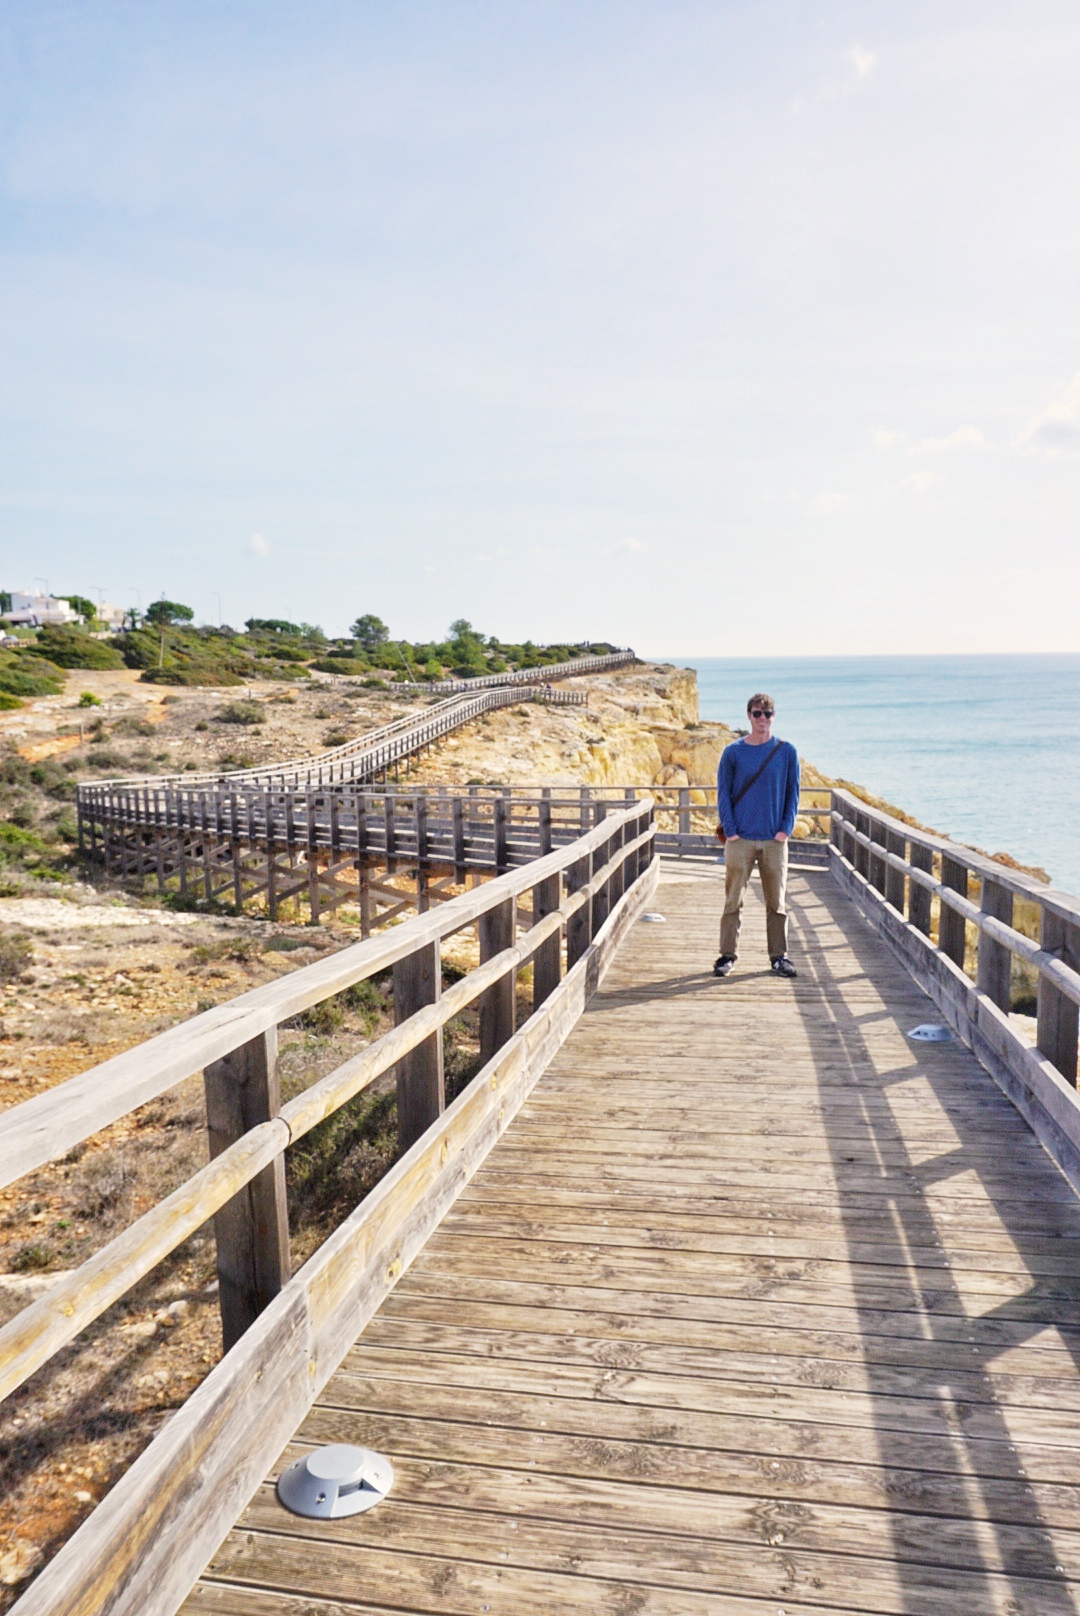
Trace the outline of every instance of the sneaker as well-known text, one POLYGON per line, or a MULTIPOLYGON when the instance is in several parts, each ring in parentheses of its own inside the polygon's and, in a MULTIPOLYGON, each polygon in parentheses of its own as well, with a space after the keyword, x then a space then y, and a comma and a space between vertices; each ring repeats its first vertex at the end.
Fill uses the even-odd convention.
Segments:
POLYGON ((771 958, 771 970, 774 975, 786 978, 797 978, 797 970, 786 955, 780 955, 771 958))
POLYGON ((728 975, 732 971, 735 961, 735 957, 730 955, 721 955, 716 961, 713 968, 713 974, 717 977, 723 977, 728 975))

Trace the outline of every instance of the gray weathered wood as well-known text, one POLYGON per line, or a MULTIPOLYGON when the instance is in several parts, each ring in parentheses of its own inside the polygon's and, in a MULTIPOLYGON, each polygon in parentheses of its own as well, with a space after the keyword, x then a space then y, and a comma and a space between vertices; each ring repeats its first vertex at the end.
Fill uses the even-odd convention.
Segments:
MULTIPOLYGON (((444 1110, 445 1100, 442 1027, 405 1057, 397 1065, 397 1113, 399 1149, 404 1153, 444 1110)), ((424 1007, 438 1002, 441 991, 441 964, 438 943, 429 943, 396 963, 393 968, 394 1020, 399 1026, 424 1007)))
MULTIPOLYGON (((905 877, 903 871, 891 866, 886 866, 884 894, 886 899, 901 915, 904 911, 905 891, 905 877)), ((890 828, 885 829, 885 844, 889 852, 902 858, 906 857, 906 838, 890 828)))
MULTIPOLYGON (((962 916, 942 903, 939 912, 939 934, 938 945, 942 952, 962 969, 966 950, 966 926, 962 916)), ((968 874, 966 866, 954 858, 942 854, 941 862, 941 879, 942 885, 963 895, 967 894, 968 874)))
MULTIPOLYGON (((1008 1012, 1011 1004, 1011 955, 1009 949, 984 933, 980 933, 978 941, 977 969, 976 980, 979 991, 987 996, 1001 1009, 1008 1012)), ((1013 920, 1014 894, 1005 887, 984 875, 981 882, 980 910, 984 913, 993 916, 1011 927, 1013 920)))
MULTIPOLYGON (((561 977, 561 940, 557 932, 537 950, 533 962, 533 1008, 537 1008, 545 1002, 556 989, 561 977)), ((554 874, 533 888, 533 924, 558 910, 560 902, 560 877, 554 874)))
MULTIPOLYGON (((929 939, 932 922, 931 893, 912 880, 909 884, 908 905, 908 917, 912 925, 929 939)), ((914 868, 928 873, 932 871, 933 857, 932 850, 918 842, 912 840, 910 848, 910 862, 914 868)))
MULTIPOLYGON (((1048 1058, 1067 1081, 1075 1087, 1077 1080, 1078 1009, 1045 974, 1040 974, 1037 1007, 1037 1047, 1048 1058)), ((1072 925, 1044 909, 1041 919, 1041 947, 1075 969, 1080 969, 1080 926, 1072 925)))
MULTIPOLYGON (((215 1214, 214 1221, 224 1351, 228 1351, 281 1289, 290 1276, 289 1232, 283 1155, 277 1158, 215 1214)), ((278 1116, 280 1109, 280 1086, 277 1071, 277 1034, 275 1026, 206 1067, 204 1074, 209 1150, 212 1159, 237 1142, 247 1131, 278 1116)))
MULTIPOLYGON (((487 990, 480 1002, 480 1042, 481 1060, 486 1063, 500 1050, 513 1034, 515 1017, 515 975, 509 974, 487 990)), ((514 939, 514 904, 510 899, 486 910, 478 925, 481 963, 512 946, 514 939)))

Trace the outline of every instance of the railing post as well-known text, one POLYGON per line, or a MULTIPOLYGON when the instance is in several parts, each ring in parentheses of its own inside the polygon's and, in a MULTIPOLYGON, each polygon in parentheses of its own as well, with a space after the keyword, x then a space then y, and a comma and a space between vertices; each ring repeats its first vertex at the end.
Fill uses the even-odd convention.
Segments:
MULTIPOLYGON (((566 942, 567 971, 571 969, 588 949, 592 936, 592 900, 587 900, 571 915, 567 923, 566 942)), ((591 856, 586 854, 568 867, 566 873, 566 888, 568 896, 578 892, 589 883, 592 864, 591 856)))
MULTIPOLYGON (((904 911, 905 885, 905 876, 903 872, 886 863, 884 891, 886 902, 902 915, 904 911)), ((906 859, 907 840, 902 834, 890 829, 885 833, 885 843, 887 852, 906 859)))
MULTIPOLYGON (((548 999, 558 986, 561 976, 561 937, 558 931, 541 944, 533 956, 533 1010, 537 1008, 548 999)), ((532 890, 532 911, 534 924, 556 911, 560 903, 560 875, 556 873, 537 884, 532 890)))
POLYGON ((417 863, 416 883, 417 889, 417 905, 419 913, 426 913, 429 907, 428 883, 429 847, 428 824, 428 805, 426 795, 422 792, 416 796, 415 805, 417 863))
MULTIPOLYGON (((284 1156, 280 1155, 213 1216, 224 1351, 230 1349, 287 1282, 291 1273, 284 1156)), ((280 1088, 277 1071, 277 1030, 275 1026, 204 1069, 204 1082, 210 1157, 214 1158, 254 1127, 277 1116, 280 1109, 280 1088)))
MULTIPOLYGON (((931 909, 932 893, 912 879, 909 883, 908 904, 908 919, 910 924, 928 938, 931 933, 931 909)), ((909 861, 913 868, 931 874, 933 854, 930 848, 911 840, 909 861)))
POLYGON ((309 917, 312 924, 319 924, 321 918, 320 911, 320 892, 317 850, 317 826, 314 793, 309 789, 305 794, 306 816, 306 854, 308 881, 309 917))
MULTIPOLYGON (((881 894, 885 894, 887 865, 880 855, 868 850, 868 878, 871 885, 881 894)), ((872 841, 881 845, 884 841, 884 828, 871 816, 867 817, 867 831, 872 841)))
MULTIPOLYGON (((977 944, 977 989, 1008 1014, 1011 1004, 1011 952, 1006 946, 979 932, 977 944)), ((981 879, 980 907, 982 912, 1012 926, 1014 901, 1012 892, 1001 884, 987 877, 984 872, 981 879)))
POLYGON ((680 836, 689 835, 691 827, 690 810, 690 788, 682 785, 678 790, 678 831, 680 836))
MULTIPOLYGON (((1052 1063, 1065 1080, 1075 1087, 1077 1082, 1077 1052, 1079 1007, 1069 999, 1040 973, 1038 984, 1037 1011, 1037 1047, 1052 1063)), ((1074 970, 1080 969, 1080 928, 1042 907, 1040 935, 1041 947, 1061 960, 1074 970)))
POLYGON ((539 855, 544 856, 552 851, 552 820, 551 787, 542 788, 538 812, 539 855))
MULTIPOLYGON (((513 1035, 515 1028, 515 972, 510 970, 480 996, 480 1064, 486 1064, 513 1035)), ((514 899, 508 899, 496 904, 480 916, 478 927, 481 964, 514 944, 514 899)))
POLYGON ((507 803, 505 797, 499 795, 494 799, 493 808, 494 854, 494 865, 497 874, 504 873, 507 868, 507 803))
MULTIPOLYGON (((868 880, 870 871, 870 857, 868 849, 860 842, 854 840, 854 857, 853 862, 858 873, 868 880)), ((870 822, 868 814, 862 810, 855 810, 854 819, 856 830, 863 835, 868 835, 870 831, 870 822)))
MULTIPOLYGON (((396 1065, 398 1139, 400 1152, 404 1153, 440 1115, 445 1105, 442 1028, 403 1057, 396 1065)), ((395 1025, 400 1025, 419 1010, 438 1001, 441 993, 441 961, 438 943, 430 943, 395 963, 393 967, 393 992, 395 1025)))
POLYGON ((461 797, 455 797, 452 802, 453 859, 455 884, 464 885, 466 878, 466 854, 464 802, 461 797))
MULTIPOLYGON (((962 916, 939 900, 939 925, 938 948, 963 970, 966 942, 966 923, 962 916)), ((968 885, 968 872, 965 865, 943 854, 941 860, 941 877, 942 885, 966 896, 968 885)))

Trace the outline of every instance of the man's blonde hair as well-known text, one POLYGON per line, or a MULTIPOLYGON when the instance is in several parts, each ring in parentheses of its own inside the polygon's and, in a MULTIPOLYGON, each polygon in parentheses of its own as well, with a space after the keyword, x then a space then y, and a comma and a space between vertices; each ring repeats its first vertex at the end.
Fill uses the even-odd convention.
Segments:
POLYGON ((752 709, 756 707, 767 710, 772 716, 775 712, 775 703, 770 695, 760 692, 751 696, 747 703, 747 714, 749 715, 752 709))

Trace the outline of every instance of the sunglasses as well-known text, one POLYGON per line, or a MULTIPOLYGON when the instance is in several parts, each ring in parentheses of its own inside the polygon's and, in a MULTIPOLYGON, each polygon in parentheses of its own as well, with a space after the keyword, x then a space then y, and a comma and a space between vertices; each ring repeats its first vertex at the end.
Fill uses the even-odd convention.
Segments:
POLYGON ((774 712, 771 710, 756 708, 751 710, 750 716, 755 719, 770 718, 774 717, 774 712))

